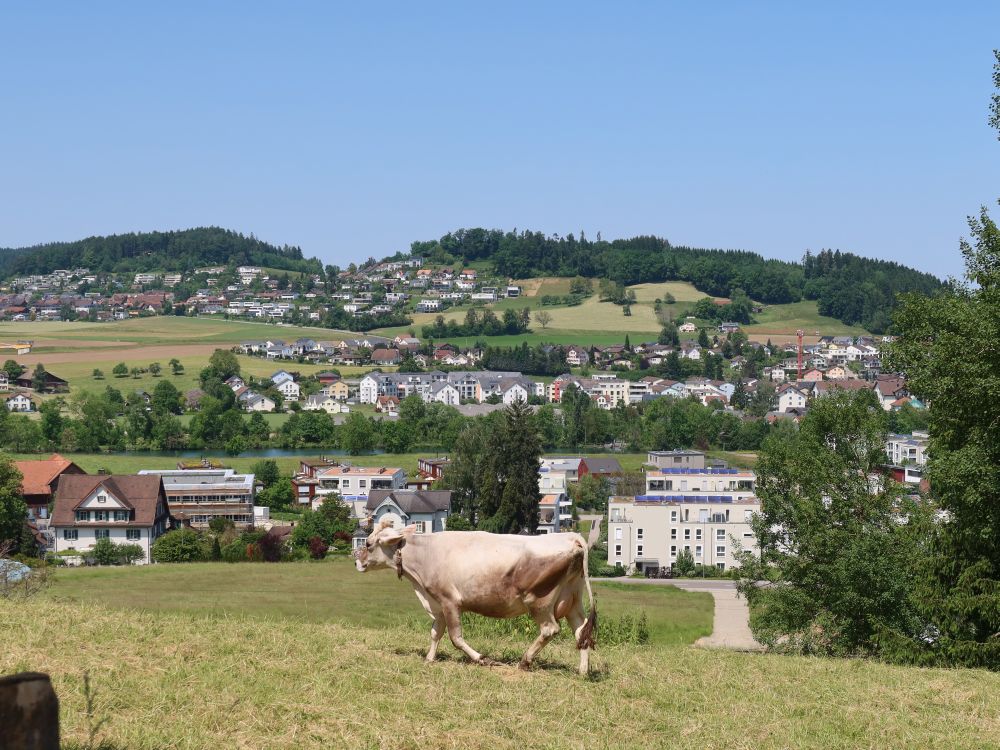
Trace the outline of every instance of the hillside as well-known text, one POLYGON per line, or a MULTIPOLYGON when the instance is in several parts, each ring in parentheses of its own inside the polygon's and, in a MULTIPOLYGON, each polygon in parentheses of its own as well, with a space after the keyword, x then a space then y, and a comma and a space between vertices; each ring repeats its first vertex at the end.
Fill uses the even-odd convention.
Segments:
POLYGON ((252 265, 297 272, 322 273, 322 264, 316 258, 306 259, 298 247, 272 245, 253 237, 217 227, 203 227, 176 231, 135 233, 93 237, 71 242, 54 242, 23 248, 0 248, 0 276, 47 274, 57 269, 88 268, 92 273, 113 272, 122 273, 151 271, 184 272, 206 265, 252 265))
POLYGON ((707 296, 728 297, 741 288, 750 298, 766 304, 785 304, 814 299, 820 315, 832 317, 849 326, 857 324, 877 334, 887 330, 898 293, 907 292, 934 293, 943 287, 937 277, 893 262, 866 258, 849 253, 825 250, 815 255, 807 251, 801 264, 767 259, 756 253, 732 250, 713 250, 671 245, 665 238, 645 236, 610 241, 543 234, 539 232, 507 232, 477 228, 452 231, 439 239, 412 243, 411 253, 433 263, 493 263, 497 274, 516 279, 544 276, 606 278, 625 286, 670 281, 688 281, 707 296))

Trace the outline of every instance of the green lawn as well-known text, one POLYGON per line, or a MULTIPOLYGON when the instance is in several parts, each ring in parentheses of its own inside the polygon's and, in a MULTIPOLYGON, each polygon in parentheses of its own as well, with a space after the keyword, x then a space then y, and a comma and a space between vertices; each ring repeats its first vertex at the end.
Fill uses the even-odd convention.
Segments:
POLYGON ((755 323, 744 327, 745 332, 756 335, 769 334, 794 335, 797 329, 802 329, 807 336, 813 337, 819 335, 864 335, 868 333, 862 326, 848 326, 833 318, 819 315, 816 301, 803 301, 795 303, 768 306, 760 313, 754 315, 755 323))
POLYGON ((94 688, 93 721, 107 720, 98 737, 129 750, 234 748, 303 749, 339 747, 409 749, 634 748, 921 748, 993 748, 1000 733, 1000 675, 981 671, 902 668, 866 661, 771 656, 703 650, 685 645, 704 627, 710 608, 706 598, 668 588, 595 586, 601 613, 644 610, 657 640, 646 646, 597 645, 590 680, 574 675, 577 653, 569 639, 557 639, 544 650, 530 673, 513 667, 532 635, 474 636, 473 645, 502 663, 490 668, 469 665, 445 639, 437 664, 423 663, 429 636, 410 586, 388 572, 357 574, 342 560, 328 563, 161 566, 146 569, 62 571, 51 592, 5 610, 0 622, 0 673, 32 670, 50 673, 60 701, 63 740, 87 742, 82 680, 88 673, 94 688))

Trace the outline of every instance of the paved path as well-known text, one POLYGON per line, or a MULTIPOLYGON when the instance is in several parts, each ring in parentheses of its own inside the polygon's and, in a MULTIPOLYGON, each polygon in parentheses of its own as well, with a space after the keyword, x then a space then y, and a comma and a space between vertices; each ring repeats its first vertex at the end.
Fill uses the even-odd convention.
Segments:
POLYGON ((715 602, 712 634, 697 641, 694 645, 709 648, 724 648, 741 651, 760 651, 764 649, 753 637, 749 627, 749 611, 745 600, 737 595, 734 582, 729 580, 709 579, 702 580, 690 579, 638 579, 624 577, 609 579, 598 579, 638 585, 671 585, 687 591, 711 593, 715 602))

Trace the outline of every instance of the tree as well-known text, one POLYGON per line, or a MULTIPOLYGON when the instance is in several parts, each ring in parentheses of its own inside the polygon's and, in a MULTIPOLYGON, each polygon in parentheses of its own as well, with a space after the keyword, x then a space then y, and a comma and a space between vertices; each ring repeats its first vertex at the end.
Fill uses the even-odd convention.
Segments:
POLYGON ((184 367, 177 358, 172 358, 169 362, 170 367, 173 375, 179 375, 184 373, 184 367))
POLYGON ((927 632, 917 614, 913 594, 931 508, 903 496, 899 484, 878 472, 884 463, 888 417, 871 391, 840 392, 817 399, 797 431, 792 429, 768 437, 756 465, 760 511, 750 520, 759 552, 737 549, 740 566, 739 590, 751 606, 751 627, 757 640, 769 646, 789 651, 835 655, 891 656, 886 644, 899 639, 916 644, 927 632), (771 580, 772 586, 758 587, 759 580, 771 580))
POLYGON ((534 532, 537 528, 540 495, 538 489, 538 471, 542 450, 538 433, 530 407, 518 400, 503 411, 501 429, 492 431, 488 455, 480 479, 481 495, 478 524, 479 528, 496 533, 517 533, 523 530, 534 532))
POLYGON ((43 363, 38 363, 33 371, 32 380, 32 389, 39 393, 44 392, 47 382, 47 373, 43 363))
POLYGON ((235 354, 231 351, 220 349, 216 349, 211 356, 209 360, 209 367, 213 369, 220 380, 225 380, 234 375, 240 375, 241 369, 239 362, 235 354))
POLYGON ((276 482, 280 477, 280 471, 277 462, 273 459, 264 459, 254 463, 251 467, 251 471, 255 476, 256 480, 262 484, 264 489, 268 488, 276 482))
POLYGON ((94 368, 92 372, 93 378, 96 380, 103 380, 105 376, 102 370, 98 368, 94 368))
POLYGON ((60 397, 43 402, 39 408, 42 434, 45 439, 53 443, 58 443, 63 432, 65 421, 62 416, 62 410, 64 403, 60 397))
POLYGON ((154 378, 159 377, 162 370, 162 367, 159 362, 154 362, 149 365, 149 371, 154 378))
POLYGON ((703 349, 710 348, 711 344, 709 339, 705 328, 701 328, 699 331, 697 341, 699 346, 703 349))
POLYGON ((680 550, 676 559, 673 565, 674 570, 679 576, 686 577, 693 575, 696 571, 696 567, 693 555, 689 548, 685 548, 680 550))
POLYGON ((136 366, 134 366, 130 369, 130 373, 133 379, 137 379, 142 375, 140 368, 136 366))
POLYGON ((167 380, 163 380, 156 383, 151 396, 151 405, 154 412, 174 414, 180 414, 183 410, 183 395, 171 381, 167 380))
POLYGON ((351 412, 339 430, 341 447, 350 455, 357 455, 370 452, 375 446, 375 432, 368 418, 358 412, 351 412))
POLYGON ((113 377, 120 378, 127 377, 129 373, 129 367, 123 362, 119 362, 121 363, 116 364, 112 370, 113 377))
POLYGON ((201 534, 190 529, 180 529, 168 532, 156 539, 152 546, 152 556, 155 561, 160 563, 173 562, 192 562, 203 561, 208 558, 210 550, 206 550, 206 544, 201 534))
POLYGON ((4 455, 0 455, 0 547, 6 542, 14 544, 20 539, 22 530, 27 516, 27 507, 21 489, 22 477, 21 473, 11 459, 4 455))
POLYGON ((274 510, 280 510, 291 508, 295 502, 295 495, 294 488, 289 477, 278 477, 274 482, 258 493, 258 504, 269 507, 274 510))
POLYGON ((546 329, 552 320, 552 315, 548 312, 544 310, 538 310, 535 314, 535 319, 542 328, 546 329))
POLYGON ((7 359, 2 367, 7 374, 9 380, 13 381, 20 377, 24 373, 25 368, 13 359, 7 359))

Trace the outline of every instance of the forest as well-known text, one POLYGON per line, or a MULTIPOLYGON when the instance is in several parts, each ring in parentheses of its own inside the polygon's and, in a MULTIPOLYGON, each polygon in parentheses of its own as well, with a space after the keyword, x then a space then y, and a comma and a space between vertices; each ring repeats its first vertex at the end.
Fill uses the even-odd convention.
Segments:
POLYGON ((606 278, 623 285, 676 280, 687 281, 708 295, 727 297, 740 288, 753 300, 767 304, 783 304, 804 300, 817 300, 820 313, 834 317, 849 325, 858 324, 877 334, 888 330, 897 293, 916 292, 933 296, 945 287, 939 278, 893 262, 866 258, 837 250, 807 251, 801 263, 765 259, 761 255, 747 251, 702 249, 672 245, 665 239, 649 235, 609 241, 588 239, 584 234, 560 236, 530 231, 507 231, 476 228, 453 231, 436 240, 411 243, 411 253, 433 263, 492 261, 498 274, 516 279, 543 276, 606 278))
POLYGON ((47 274, 57 269, 89 268, 93 273, 162 271, 171 272, 188 272, 195 268, 208 265, 250 265, 317 274, 324 273, 320 261, 314 258, 305 259, 299 247, 271 245, 254 237, 216 227, 204 227, 176 231, 135 233, 93 237, 71 242, 54 242, 23 248, 0 248, 0 276, 47 274))

